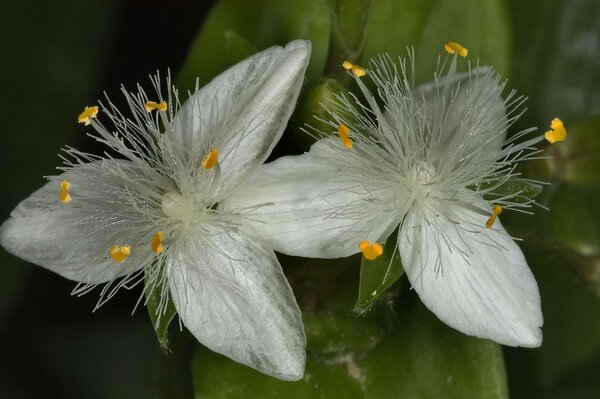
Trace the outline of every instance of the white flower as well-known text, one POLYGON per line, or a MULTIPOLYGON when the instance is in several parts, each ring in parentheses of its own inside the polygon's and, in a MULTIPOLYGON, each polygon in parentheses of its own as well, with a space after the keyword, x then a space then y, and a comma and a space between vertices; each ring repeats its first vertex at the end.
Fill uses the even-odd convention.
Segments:
POLYGON ((506 345, 533 347, 541 345, 543 321, 537 284, 520 249, 496 218, 503 208, 526 211, 534 202, 519 192, 508 195, 499 193, 498 187, 519 174, 514 170, 518 162, 534 156, 538 151, 532 146, 544 136, 521 140, 535 129, 523 131, 505 141, 507 128, 520 116, 518 109, 525 99, 512 92, 503 100, 501 96, 504 86, 491 68, 477 68, 465 73, 456 73, 457 56, 446 58, 433 82, 420 86, 413 86, 413 54, 409 61, 401 60, 399 66, 384 55, 373 61, 368 69, 345 62, 344 66, 355 78, 368 104, 361 104, 358 99, 341 96, 329 107, 331 132, 316 132, 321 137, 306 154, 281 158, 260 168, 260 172, 222 203, 223 209, 245 213, 269 239, 275 250, 292 255, 329 258, 349 256, 362 250, 366 258, 373 259, 382 253, 378 242, 386 240, 399 227, 399 234, 388 239, 395 240, 408 278, 425 305, 447 324, 467 334, 490 339, 506 345), (375 96, 366 86, 363 79, 369 79, 375 88, 375 96))
POLYGON ((178 102, 176 89, 170 87, 165 98, 161 93, 159 77, 152 79, 158 97, 149 99, 142 89, 136 94, 124 92, 132 113, 126 117, 110 103, 102 109, 117 129, 114 133, 97 121, 98 107, 87 107, 78 120, 96 129, 95 138, 110 147, 104 158, 67 148, 65 171, 18 205, 1 229, 1 244, 11 253, 80 283, 75 293, 87 292, 98 284, 106 283, 101 292, 100 305, 122 287, 129 288, 146 278, 146 290, 161 289, 163 312, 170 294, 182 322, 200 342, 215 351, 267 374, 283 379, 294 380, 301 378, 304 370, 306 341, 299 309, 274 252, 239 215, 221 210, 218 205, 266 159, 279 139, 292 112, 301 87, 310 52, 310 42, 296 40, 285 47, 272 47, 237 64, 194 93, 183 105, 178 102))

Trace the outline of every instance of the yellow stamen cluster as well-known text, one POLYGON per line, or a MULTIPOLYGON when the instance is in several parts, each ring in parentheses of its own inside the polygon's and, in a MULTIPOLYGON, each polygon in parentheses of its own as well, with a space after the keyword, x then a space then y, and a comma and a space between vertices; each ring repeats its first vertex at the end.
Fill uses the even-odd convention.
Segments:
POLYGON ((451 54, 459 53, 457 54, 464 58, 468 55, 468 49, 464 47, 458 43, 454 42, 446 42, 444 46, 446 51, 451 54))
POLYGON ((495 205, 493 209, 492 214, 488 219, 486 222, 486 226, 487 228, 491 228, 493 226, 496 219, 498 215, 502 212, 503 208, 503 207, 499 205, 495 205))
POLYGON ((338 128, 338 134, 342 143, 344 147, 348 149, 352 148, 353 144, 353 142, 349 137, 349 129, 346 125, 342 124, 340 124, 338 128))
POLYGON ((214 149, 210 150, 205 156, 202 161, 201 164, 203 168, 208 170, 213 168, 217 165, 219 152, 215 147, 214 149))
POLYGON ((164 235, 162 231, 157 231, 155 235, 153 237, 151 243, 151 247, 153 252, 157 254, 163 253, 164 249, 164 245, 162 244, 164 237, 164 235))
POLYGON ((70 184, 67 180, 62 180, 60 184, 59 199, 61 203, 65 204, 71 201, 72 198, 69 192, 70 184))
POLYGON ((97 115, 99 111, 99 107, 98 106, 94 106, 88 107, 86 106, 81 114, 79 114, 78 119, 78 123, 84 123, 86 126, 91 124, 91 119, 95 118, 97 115))
POLYGON ((366 75, 366 73, 365 69, 358 65, 353 64, 347 60, 346 60, 342 63, 342 67, 347 70, 349 70, 357 77, 361 77, 366 75))
POLYGON ((550 127, 551 130, 545 131, 545 136, 546 140, 552 143, 565 140, 567 135, 567 133, 562 121, 558 118, 554 118, 551 122, 550 127))
POLYGON ((118 263, 122 263, 126 258, 130 256, 131 252, 131 247, 128 245, 121 246, 115 245, 111 247, 110 248, 108 252, 109 255, 114 261, 118 263))
POLYGON ((167 111, 167 102, 163 101, 159 103, 152 101, 148 101, 145 105, 145 109, 148 113, 152 111, 153 110, 158 110, 163 112, 167 111))
POLYGON ((368 240, 364 240, 360 242, 359 247, 363 254, 366 259, 371 261, 375 259, 383 254, 383 249, 381 245, 377 243, 371 244, 368 240))

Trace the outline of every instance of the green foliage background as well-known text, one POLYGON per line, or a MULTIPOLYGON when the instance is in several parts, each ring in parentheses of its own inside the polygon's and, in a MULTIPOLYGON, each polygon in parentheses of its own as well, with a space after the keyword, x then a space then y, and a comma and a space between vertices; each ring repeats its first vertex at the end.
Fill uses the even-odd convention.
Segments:
POLYGON ((360 264, 360 258, 330 262, 280 257, 303 309, 309 342, 306 380, 290 384, 268 378, 194 344, 186 332, 180 333, 176 319, 169 331, 171 353, 163 353, 145 311, 128 316, 140 292, 122 293, 93 315, 94 293, 79 299, 68 295, 74 284, 0 251, 0 398, 123 398, 176 397, 227 398, 245 397, 408 398, 517 398, 600 398, 600 220, 600 162, 600 3, 593 0, 329 0, 224 0, 216 2, 205 20, 201 13, 209 8, 181 0, 170 4, 131 1, 126 4, 104 0, 51 2, 37 1, 0 3, 3 91, 1 106, 4 139, 0 151, 4 181, 0 205, 2 220, 21 199, 43 184, 43 176, 55 173, 59 148, 67 144, 95 151, 74 119, 83 106, 95 102, 105 87, 115 100, 120 82, 147 82, 146 75, 170 66, 182 89, 193 88, 197 77, 202 85, 229 66, 263 48, 301 37, 313 41, 313 54, 304 91, 286 137, 276 149, 276 155, 300 151, 307 146, 298 129, 317 108, 315 104, 347 86, 338 62, 346 56, 359 63, 382 51, 403 56, 408 45, 416 49, 417 81, 430 79, 445 40, 463 42, 470 50, 470 59, 493 65, 519 92, 529 96, 528 111, 513 130, 537 125, 543 131, 553 117, 560 116, 570 133, 567 143, 548 149, 554 159, 531 162, 523 173, 552 183, 538 199, 552 211, 538 210, 535 216, 501 215, 512 233, 524 239, 522 246, 540 286, 545 323, 542 349, 505 349, 491 342, 468 337, 446 327, 422 306, 399 269, 394 270, 397 281, 375 301, 367 296, 382 278, 373 264, 360 264), (362 311, 376 301, 371 311, 361 317, 351 312, 355 305, 362 311), (128 43, 122 39, 135 30, 140 41, 128 43), (139 74, 126 68, 138 64, 139 74), (359 299, 359 278, 364 288, 359 299))

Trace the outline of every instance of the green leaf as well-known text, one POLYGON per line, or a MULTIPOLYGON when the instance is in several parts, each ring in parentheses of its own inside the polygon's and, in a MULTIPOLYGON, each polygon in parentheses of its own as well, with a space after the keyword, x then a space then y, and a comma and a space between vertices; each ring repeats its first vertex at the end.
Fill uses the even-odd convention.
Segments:
MULTIPOLYGON (((538 196, 543 191, 543 186, 520 178, 514 178, 508 180, 503 184, 495 189, 493 193, 488 193, 483 195, 484 199, 489 201, 493 201, 496 199, 514 195, 516 196, 511 198, 511 200, 517 203, 521 203, 526 202, 538 196)), ((478 184, 475 188, 479 190, 483 190, 494 185, 496 183, 487 183, 485 184, 478 184)))
POLYGON ((169 289, 156 281, 156 278, 149 278, 146 272, 145 283, 146 306, 153 326, 160 344, 164 351, 168 351, 169 342, 168 337, 168 328, 171 322, 177 313, 171 298, 169 289))
POLYGON ((457 41, 469 49, 469 58, 473 64, 479 58, 481 65, 492 65, 500 74, 507 75, 510 63, 510 26, 503 0, 466 0, 458 2, 454 0, 380 0, 373 3, 369 24, 369 29, 363 53, 363 62, 379 53, 386 52, 393 58, 407 55, 406 46, 414 46, 416 55, 416 68, 417 82, 431 81, 437 65, 438 55, 445 55, 444 44, 448 41, 457 41))
POLYGON ((339 82, 334 79, 322 77, 318 77, 307 82, 300 94, 294 113, 291 118, 289 123, 294 138, 303 150, 306 152, 315 141, 314 137, 307 133, 302 129, 306 129, 312 133, 316 131, 329 133, 333 130, 330 125, 321 121, 320 119, 327 120, 332 119, 326 110, 336 98, 336 96, 347 93, 347 91, 339 82), (306 125, 311 125, 308 129, 306 125))
POLYGON ((552 399, 575 398, 596 398, 600 392, 600 381, 597 376, 600 357, 600 298, 584 288, 565 265, 569 265, 571 259, 555 248, 525 241, 524 252, 539 285, 544 317, 544 341, 541 347, 535 350, 527 350, 506 348, 507 363, 511 385, 511 393, 514 398, 543 398, 552 399))
POLYGON ((368 21, 373 0, 332 0, 330 44, 327 65, 327 74, 331 76, 342 77, 347 77, 340 65, 345 60, 355 61, 359 59, 361 55, 365 41, 368 28, 368 21))
POLYGON ((592 0, 510 0, 509 4, 513 18, 515 51, 514 75, 516 87, 532 99, 524 126, 543 123, 545 128, 552 118, 560 117, 569 129, 570 121, 600 113, 600 48, 597 44, 597 39, 600 35, 600 3, 592 0))
MULTIPOLYGON (((196 351, 193 362, 195 396, 208 399, 257 397, 264 398, 346 398, 350 399, 413 398, 439 398, 443 399, 474 398, 500 399, 507 398, 506 380, 502 355, 499 345, 489 341, 466 336, 444 325, 420 303, 413 291, 407 291, 411 300, 399 304, 401 319, 396 315, 386 333, 378 334, 374 343, 369 343, 373 335, 366 333, 363 340, 368 342, 359 349, 337 347, 326 356, 311 349, 308 353, 304 379, 297 382, 284 382, 260 373, 200 347, 196 351)), ((377 324, 377 318, 373 318, 374 312, 363 318, 356 319, 352 314, 339 312, 336 317, 345 318, 348 326, 354 325, 354 334, 358 336, 363 329, 365 319, 377 324)), ((319 326, 311 322, 306 325, 309 342, 315 328, 329 332, 332 342, 340 332, 328 329, 327 324, 332 321, 325 317, 318 321, 326 326, 319 326)), ((330 312, 331 308, 327 307, 314 312, 330 312)))
POLYGON ((539 162, 545 162, 548 171, 548 175, 555 180, 584 186, 593 183, 600 183, 600 116, 579 121, 567 127, 568 136, 565 141, 549 145, 547 149, 547 154, 552 158, 538 161, 539 162))
POLYGON ((295 39, 306 39, 312 42, 312 53, 308 71, 308 75, 321 74, 325 66, 329 40, 330 18, 330 8, 327 2, 319 0, 290 0, 283 2, 279 0, 224 0, 217 2, 206 19, 201 30, 191 46, 186 60, 179 74, 178 87, 182 90, 193 89, 197 78, 202 86, 214 77, 244 57, 246 52, 251 49, 261 50, 274 45, 283 45, 295 39), (227 43, 227 50, 223 52, 223 42, 227 43), (230 37, 235 31, 235 38, 230 37))
POLYGON ((502 353, 499 345, 491 341, 467 336, 450 328, 438 320, 429 310, 424 307, 413 293, 409 306, 410 310, 402 309, 402 319, 386 339, 369 356, 358 362, 358 366, 365 377, 365 398, 436 398, 440 399, 461 398, 508 398, 506 377, 502 353))
POLYGON ((270 399, 278 399, 284 397, 288 399, 327 398, 361 398, 361 390, 359 382, 350 376, 347 365, 342 362, 329 364, 324 363, 309 356, 307 360, 304 379, 296 382, 288 382, 264 375, 248 367, 234 362, 227 358, 198 345, 192 364, 196 398, 215 399, 257 398, 270 399))
POLYGON ((383 249, 383 254, 374 260, 370 261, 363 257, 361 261, 360 274, 359 291, 358 298, 354 306, 354 312, 361 313, 368 311, 371 307, 380 297, 385 292, 404 274, 404 271, 396 244, 397 229, 396 232, 391 234, 388 238, 383 249))
POLYGON ((228 63, 234 64, 241 61, 259 51, 254 45, 245 38, 240 35, 233 30, 229 30, 224 33, 226 46, 225 48, 228 58, 228 63))
POLYGON ((338 355, 345 352, 365 352, 370 350, 383 339, 385 333, 381 324, 369 318, 358 318, 348 317, 348 312, 332 309, 328 307, 317 311, 308 309, 303 310, 303 319, 307 336, 307 345, 309 350, 314 353, 321 355, 338 355))

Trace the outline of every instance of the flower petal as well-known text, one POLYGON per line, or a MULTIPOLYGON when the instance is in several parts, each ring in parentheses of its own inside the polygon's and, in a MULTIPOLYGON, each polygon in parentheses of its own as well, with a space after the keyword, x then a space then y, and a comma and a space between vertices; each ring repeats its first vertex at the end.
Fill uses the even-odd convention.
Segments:
POLYGON ((214 147, 218 150, 223 185, 220 191, 224 193, 265 161, 280 137, 294 108, 303 80, 304 72, 308 63, 311 49, 310 42, 298 40, 290 43, 284 48, 276 46, 263 51, 233 66, 207 84, 186 101, 174 118, 172 136, 178 147, 187 153, 187 158, 199 165, 202 158, 214 147))
MULTIPOLYGON (((500 84, 493 69, 489 67, 480 67, 464 73, 451 72, 435 81, 415 87, 414 94, 416 98, 421 98, 424 102, 426 112, 431 113, 431 121, 442 118, 444 126, 441 132, 444 137, 445 143, 439 146, 444 153, 453 150, 452 145, 459 146, 469 146, 469 141, 475 146, 484 146, 491 152, 499 152, 506 137, 506 131, 508 124, 505 101, 501 96, 504 85, 500 84)), ((468 155, 470 149, 465 151, 468 155)))
POLYGON ((227 211, 244 215, 276 251, 295 256, 330 258, 344 257, 360 252, 358 245, 363 240, 381 243, 399 224, 402 215, 394 205, 394 193, 386 187, 379 187, 358 171, 350 168, 353 159, 345 154, 336 157, 342 144, 337 140, 323 139, 314 144, 308 153, 297 156, 287 156, 262 166, 252 177, 229 196, 220 206, 227 211))
POLYGON ((267 374, 286 380, 296 380, 301 378, 304 372, 306 340, 300 312, 291 289, 271 248, 263 242, 243 232, 234 226, 200 225, 177 244, 172 256, 167 261, 172 298, 183 323, 198 340, 210 349, 267 374))
MULTIPOLYGON (((112 191, 106 188, 112 183, 112 178, 107 176, 102 161, 78 166, 53 179, 20 203, 13 211, 10 218, 0 227, 0 242, 7 251, 32 263, 39 265, 77 282, 93 284, 107 282, 136 271, 147 261, 148 251, 136 251, 141 246, 149 248, 149 243, 140 242, 140 235, 128 235, 126 231, 139 231, 138 227, 119 219, 119 198, 112 198, 113 209, 101 206, 111 201, 112 191), (108 256, 108 249, 114 245, 130 245, 132 249, 131 255, 121 263, 117 263, 108 256), (59 187, 62 180, 69 180, 72 199, 69 203, 64 204, 59 201, 59 187), (86 201, 82 204, 81 195, 83 191, 100 190, 103 196, 102 201, 86 201), (113 218, 105 214, 113 212, 113 218)), ((116 163, 108 160, 103 163, 116 163)))
POLYGON ((399 249, 406 274, 425 305, 445 323, 466 334, 494 340, 499 343, 512 346, 535 347, 540 346, 542 341, 541 327, 543 323, 538 287, 520 248, 508 235, 497 219, 492 229, 485 228, 486 217, 467 209, 452 204, 441 212, 424 215, 413 209, 407 215, 403 223, 399 237, 399 249))

